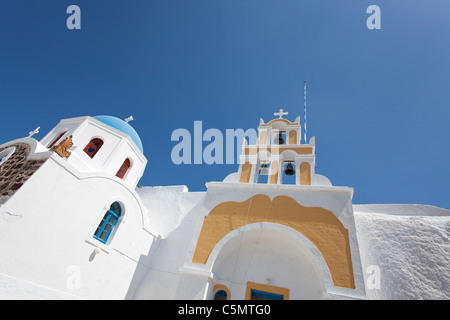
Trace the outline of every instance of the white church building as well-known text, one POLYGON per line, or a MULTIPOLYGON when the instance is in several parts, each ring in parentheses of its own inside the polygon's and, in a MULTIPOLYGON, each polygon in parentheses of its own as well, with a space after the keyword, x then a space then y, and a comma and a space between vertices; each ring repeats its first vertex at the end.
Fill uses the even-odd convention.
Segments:
POLYGON ((300 120, 292 122, 281 116, 266 123, 260 120, 257 144, 243 146, 239 170, 216 182, 206 182, 206 192, 189 192, 186 186, 167 186, 153 187, 137 186, 147 164, 140 137, 128 122, 111 116, 86 116, 62 120, 39 141, 29 136, 0 145, 0 299, 164 299, 168 300, 323 299, 450 299, 450 211, 432 206, 411 204, 395 205, 372 204, 352 205, 353 187, 332 185, 328 178, 315 172, 315 139, 302 140, 300 120))

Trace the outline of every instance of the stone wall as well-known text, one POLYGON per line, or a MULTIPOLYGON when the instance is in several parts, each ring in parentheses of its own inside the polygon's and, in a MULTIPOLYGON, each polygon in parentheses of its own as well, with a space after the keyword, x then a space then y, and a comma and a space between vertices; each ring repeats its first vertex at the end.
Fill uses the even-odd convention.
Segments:
POLYGON ((30 151, 30 146, 25 143, 17 143, 0 148, 0 152, 11 147, 15 147, 15 151, 4 163, 0 165, 0 204, 4 203, 16 192, 47 159, 28 159, 30 151))

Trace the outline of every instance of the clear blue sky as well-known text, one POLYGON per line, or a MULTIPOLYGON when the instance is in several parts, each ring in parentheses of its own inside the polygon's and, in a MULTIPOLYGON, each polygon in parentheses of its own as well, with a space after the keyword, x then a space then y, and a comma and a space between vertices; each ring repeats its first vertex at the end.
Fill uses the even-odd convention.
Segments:
POLYGON ((417 203, 434 205, 450 209, 449 183, 450 179, 450 36, 450 0, 349 1, 261 0, 227 0, 101 1, 97 0, 49 1, 0 0, 0 106, 1 110, 0 143, 23 137, 39 125, 42 131, 34 137, 39 140, 63 118, 106 114, 124 118, 133 115, 135 120, 130 123, 139 132, 149 164, 139 184, 146 186, 184 184, 192 191, 204 190, 207 181, 221 181, 226 175, 237 170, 238 165, 173 165, 169 154, 176 143, 170 140, 173 130, 184 127, 192 132, 195 119, 203 121, 203 129, 257 128, 260 116, 267 122, 280 107, 289 111, 288 119, 293 120, 302 113, 304 79, 308 82, 308 136, 316 136, 317 173, 327 175, 334 185, 355 187, 354 203, 417 203), (66 29, 67 7, 76 3, 81 9, 81 30, 66 29), (368 30, 366 8, 373 3, 381 7, 381 30, 368 30))

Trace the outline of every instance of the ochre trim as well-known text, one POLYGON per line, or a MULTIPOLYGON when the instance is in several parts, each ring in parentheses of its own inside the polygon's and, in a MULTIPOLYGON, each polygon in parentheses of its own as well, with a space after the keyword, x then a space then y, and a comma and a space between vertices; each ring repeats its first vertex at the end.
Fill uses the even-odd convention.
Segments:
POLYGON ((224 290, 227 294, 227 299, 225 300, 230 300, 231 296, 231 293, 229 289, 224 285, 220 284, 216 284, 213 288, 213 298, 217 292, 217 291, 224 290))
POLYGON ((266 124, 261 124, 260 127, 271 126, 276 122, 283 122, 287 124, 288 125, 298 125, 298 123, 293 123, 289 121, 286 119, 275 119, 273 120, 272 120, 266 124))
POLYGON ((262 130, 261 132, 260 130, 259 141, 259 145, 267 145, 267 130, 262 130))
POLYGON ((297 144, 297 131, 295 130, 290 130, 289 135, 289 144, 297 144))
POLYGON ((205 217, 192 260, 195 263, 206 264, 210 254, 219 241, 231 231, 253 223, 265 222, 281 224, 291 228, 305 236, 321 253, 329 269, 334 285, 340 287, 355 288, 348 232, 338 218, 330 211, 320 207, 304 207, 295 200, 287 196, 277 196, 272 201, 268 195, 258 194, 242 202, 229 201, 219 204, 205 217))
POLYGON ((244 155, 256 155, 259 151, 266 150, 272 154, 272 155, 276 155, 280 154, 284 151, 287 150, 291 150, 297 153, 298 154, 310 154, 314 153, 312 147, 292 147, 284 146, 280 145, 280 146, 273 147, 259 146, 258 147, 254 146, 244 147, 243 152, 244 155))
POLYGON ((251 172, 252 166, 253 165, 247 162, 243 164, 242 167, 240 179, 239 183, 249 183, 251 172))
POLYGON ((300 185, 311 185, 311 171, 310 164, 307 162, 302 162, 300 165, 300 185))
POLYGON ((246 294, 245 295, 245 300, 251 300, 251 291, 252 289, 260 291, 282 295, 283 296, 283 300, 289 300, 289 289, 269 285, 265 285, 251 282, 247 282, 246 294))

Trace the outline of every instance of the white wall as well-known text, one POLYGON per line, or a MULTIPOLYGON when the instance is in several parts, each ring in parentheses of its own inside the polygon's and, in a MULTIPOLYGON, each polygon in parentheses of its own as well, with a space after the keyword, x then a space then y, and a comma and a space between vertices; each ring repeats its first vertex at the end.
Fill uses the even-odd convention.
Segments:
POLYGON ((140 281, 135 274, 138 262, 144 264, 148 263, 145 258, 148 253, 155 238, 148 230, 146 214, 146 210, 136 193, 124 184, 105 174, 82 174, 55 153, 9 200, 0 210, 0 272, 12 278, 18 278, 26 282, 85 298, 100 299, 122 299, 130 295, 140 281), (123 204, 124 211, 109 245, 103 245, 92 237, 109 205, 116 200, 123 204), (71 281, 79 275, 79 287, 71 281), (99 254, 93 253, 96 247, 102 248, 99 254))
MULTIPOLYGON (((169 186, 167 187, 145 187, 137 189, 138 194, 142 197, 142 201, 149 209, 149 214, 150 230, 161 235, 158 245, 155 250, 152 250, 148 268, 145 277, 135 295, 134 299, 192 299, 198 292, 196 288, 188 285, 184 288, 183 276, 179 269, 182 267, 190 245, 196 225, 203 218, 201 207, 205 192, 187 192, 186 186, 169 186)), ((205 286, 207 281, 203 279, 199 286, 205 286)))
POLYGON ((354 205, 357 233, 361 250, 361 258, 366 282, 367 298, 372 299, 386 299, 390 300, 407 299, 446 300, 450 299, 450 243, 449 239, 450 211, 445 209, 430 206, 409 204, 383 204, 379 205, 354 205))

